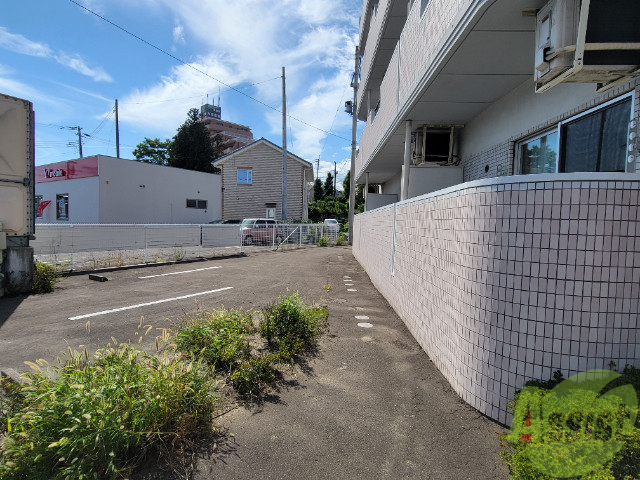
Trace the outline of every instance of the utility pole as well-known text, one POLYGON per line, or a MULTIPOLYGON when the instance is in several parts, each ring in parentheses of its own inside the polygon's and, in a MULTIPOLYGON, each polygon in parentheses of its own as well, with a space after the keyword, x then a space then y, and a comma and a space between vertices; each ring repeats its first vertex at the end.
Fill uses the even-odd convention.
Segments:
POLYGON ((116 158, 120 158, 119 136, 119 127, 118 106, 118 101, 116 98, 115 103, 115 124, 116 146, 116 158))
POLYGON ((355 204, 356 176, 355 167, 356 145, 357 121, 357 97, 359 77, 359 65, 360 59, 358 46, 356 46, 355 53, 355 67, 351 85, 354 90, 352 112, 352 135, 351 156, 350 179, 349 211, 348 216, 349 228, 348 233, 349 237, 349 241, 353 243, 353 227, 355 204))
POLYGON ((78 137, 79 155, 79 158, 83 158, 82 145, 82 132, 81 134, 82 128, 79 126, 76 127, 77 131, 78 137))
POLYGON ((319 178, 319 163, 320 159, 318 156, 317 161, 317 167, 316 178, 319 178))
POLYGON ((335 160, 334 163, 334 177, 333 194, 335 199, 337 196, 336 188, 337 170, 337 165, 335 160))
POLYGON ((285 73, 285 68, 283 65, 282 70, 282 100, 283 104, 282 109, 282 136, 283 140, 282 153, 282 203, 281 208, 283 221, 287 221, 287 192, 286 188, 287 186, 286 182, 287 174, 287 155, 286 132, 286 96, 285 73))

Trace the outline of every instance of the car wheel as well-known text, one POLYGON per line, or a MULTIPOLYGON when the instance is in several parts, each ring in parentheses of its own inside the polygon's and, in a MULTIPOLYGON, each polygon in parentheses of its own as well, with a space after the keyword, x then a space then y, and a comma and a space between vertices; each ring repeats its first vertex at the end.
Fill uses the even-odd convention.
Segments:
POLYGON ((275 238, 277 244, 281 244, 283 239, 282 238, 279 234, 277 237, 276 235, 276 240, 275 238))
POLYGON ((245 245, 253 245, 253 237, 249 235, 250 236, 246 236, 244 242, 245 245))

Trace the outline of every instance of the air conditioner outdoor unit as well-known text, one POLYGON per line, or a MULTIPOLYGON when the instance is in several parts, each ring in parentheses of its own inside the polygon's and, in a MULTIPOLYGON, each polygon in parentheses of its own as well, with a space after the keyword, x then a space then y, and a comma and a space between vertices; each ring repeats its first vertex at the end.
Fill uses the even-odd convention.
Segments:
POLYGON ((640 74, 640 0, 552 0, 537 13, 536 34, 535 71, 536 92, 543 92, 562 82, 597 83, 597 91, 604 91, 625 82, 640 74))

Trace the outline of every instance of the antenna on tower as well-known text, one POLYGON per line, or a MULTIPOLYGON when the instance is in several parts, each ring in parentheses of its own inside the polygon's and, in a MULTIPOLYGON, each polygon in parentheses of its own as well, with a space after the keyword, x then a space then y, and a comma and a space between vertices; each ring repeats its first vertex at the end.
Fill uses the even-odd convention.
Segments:
POLYGON ((218 107, 220 107, 220 87, 219 87, 218 102, 218 107))

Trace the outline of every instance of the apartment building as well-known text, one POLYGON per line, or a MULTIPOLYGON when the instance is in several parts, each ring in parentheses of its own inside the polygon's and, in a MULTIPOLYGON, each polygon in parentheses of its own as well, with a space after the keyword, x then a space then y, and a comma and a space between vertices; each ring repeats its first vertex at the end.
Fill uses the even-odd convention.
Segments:
POLYGON ((631 0, 365 0, 360 21, 360 76, 355 113, 366 125, 359 141, 355 172, 356 183, 379 185, 378 194, 367 194, 367 211, 354 219, 353 253, 456 392, 473 407, 504 424, 512 421, 506 405, 528 379, 549 379, 557 369, 566 377, 584 370, 640 364, 640 161, 636 139, 639 118, 640 2, 631 0))
POLYGON ((253 135, 249 126, 241 125, 221 119, 221 106, 206 104, 201 107, 201 120, 204 124, 212 137, 218 134, 222 137, 223 141, 230 145, 224 150, 224 154, 228 154, 253 142, 253 135))

